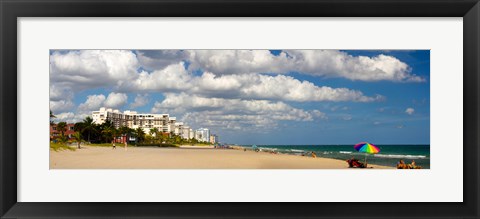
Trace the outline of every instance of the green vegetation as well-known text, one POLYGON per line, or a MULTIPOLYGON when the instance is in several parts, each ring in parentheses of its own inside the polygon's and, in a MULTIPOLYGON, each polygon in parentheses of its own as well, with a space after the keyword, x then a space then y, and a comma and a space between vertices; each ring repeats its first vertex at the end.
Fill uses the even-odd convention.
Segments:
POLYGON ((82 136, 80 132, 75 132, 72 136, 75 141, 77 144, 77 148, 80 149, 81 147, 80 145, 83 141, 82 136))
POLYGON ((54 150, 54 151, 58 151, 65 150, 75 151, 77 149, 68 146, 65 144, 60 143, 56 143, 50 142, 50 148, 54 150))
POLYGON ((58 130, 61 134, 61 136, 66 136, 63 134, 65 134, 67 126, 67 123, 65 122, 59 122, 57 125, 57 132, 58 130))
POLYGON ((50 117, 49 115, 50 119, 50 125, 54 125, 55 124, 53 120, 52 119, 57 117, 52 113, 51 109, 50 111, 50 117))

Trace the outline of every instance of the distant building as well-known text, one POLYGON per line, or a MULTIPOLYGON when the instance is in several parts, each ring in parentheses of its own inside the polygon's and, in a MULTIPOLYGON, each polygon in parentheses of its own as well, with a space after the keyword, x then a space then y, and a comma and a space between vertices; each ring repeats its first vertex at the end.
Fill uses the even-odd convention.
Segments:
POLYGON ((180 130, 180 136, 184 139, 191 139, 190 136, 190 130, 191 130, 189 126, 183 126, 180 130))
POLYGON ((210 142, 210 131, 206 128, 202 128, 194 131, 194 130, 182 122, 177 122, 176 117, 172 117, 168 114, 161 114, 139 113, 135 111, 124 111, 123 113, 118 110, 116 110, 103 107, 96 111, 92 111, 92 119, 95 124, 102 124, 107 121, 111 121, 116 129, 125 126, 133 129, 142 128, 145 133, 150 133, 150 129, 157 128, 159 132, 178 135, 185 139, 190 139, 195 138, 200 141, 210 142))
POLYGON ((98 111, 92 111, 92 118, 95 124, 102 124, 107 121, 111 121, 116 128, 124 126, 128 127, 133 129, 142 128, 145 133, 149 133, 150 129, 157 128, 160 132, 164 132, 169 133, 175 130, 175 117, 169 117, 169 114, 148 114, 138 113, 135 111, 125 111, 122 113, 118 110, 107 109, 103 107, 98 111))
POLYGON ((197 129, 195 134, 195 138, 200 141, 209 142, 210 140, 210 133, 209 129, 205 128, 199 128, 201 129, 197 129))
POLYGON ((183 132, 184 126, 183 122, 175 122, 174 127, 174 134, 177 135, 182 136, 183 132))
POLYGON ((195 138, 195 131, 194 130, 190 128, 189 131, 189 139, 191 139, 195 138))
POLYGON ((218 136, 214 134, 213 134, 211 135, 210 136, 210 142, 211 144, 215 144, 219 142, 218 140, 218 136))
MULTIPOLYGON (((57 129, 57 124, 52 124, 54 125, 50 125, 50 140, 52 140, 61 136, 61 132, 58 130, 57 129)), ((67 124, 66 129, 64 133, 69 139, 72 138, 72 134, 74 134, 75 133, 74 128, 74 124, 67 124)))
POLYGON ((172 132, 175 134, 176 118, 177 117, 169 117, 168 121, 169 131, 168 131, 169 133, 172 132))

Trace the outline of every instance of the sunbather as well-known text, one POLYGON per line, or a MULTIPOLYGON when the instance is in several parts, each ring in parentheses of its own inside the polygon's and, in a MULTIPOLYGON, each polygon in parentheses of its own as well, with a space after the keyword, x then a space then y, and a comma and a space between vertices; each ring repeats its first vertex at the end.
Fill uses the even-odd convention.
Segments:
POLYGON ((353 156, 351 159, 347 160, 348 165, 349 163, 349 168, 366 168, 367 166, 366 162, 365 164, 364 164, 360 162, 359 161, 359 160, 354 158, 353 156))
POLYGON ((421 166, 417 166, 415 161, 413 159, 411 163, 412 164, 408 164, 408 168, 411 169, 422 169, 422 167, 421 166))
POLYGON ((409 169, 409 168, 405 163, 403 160, 400 160, 398 164, 397 162, 397 169, 409 169))

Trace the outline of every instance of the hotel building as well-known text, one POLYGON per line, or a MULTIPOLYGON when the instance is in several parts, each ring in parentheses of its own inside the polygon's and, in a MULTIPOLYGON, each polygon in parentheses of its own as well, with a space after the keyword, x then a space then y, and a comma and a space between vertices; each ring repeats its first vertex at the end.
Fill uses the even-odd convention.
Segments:
POLYGON ((200 141, 209 142, 210 140, 210 133, 209 129, 205 128, 199 128, 201 129, 197 129, 195 133, 195 138, 200 141))
POLYGON ((103 106, 100 110, 92 112, 92 118, 94 123, 98 124, 102 124, 110 120, 116 128, 124 126, 134 129, 142 128, 145 133, 149 133, 151 128, 157 128, 160 132, 167 133, 173 133, 180 136, 185 139, 189 139, 196 138, 197 140, 209 142, 210 133, 208 129, 202 128, 195 131, 191 128, 182 122, 177 122, 176 117, 172 117, 168 114, 152 114, 138 113, 135 111, 124 111, 123 113, 118 110, 108 109, 103 106))
POLYGON ((106 121, 111 121, 116 128, 124 126, 128 127, 133 129, 142 128, 145 133, 149 133, 151 128, 157 128, 159 131, 169 133, 175 130, 176 117, 170 117, 169 114, 150 114, 138 113, 135 111, 124 111, 123 113, 118 110, 107 109, 103 107, 98 111, 92 111, 92 118, 95 124, 102 124, 106 121))
MULTIPOLYGON (((56 129, 58 124, 53 124, 51 125, 50 126, 50 140, 52 140, 61 136, 61 131, 56 129)), ((74 124, 67 124, 65 128, 65 130, 64 135, 68 137, 70 139, 75 132, 74 129, 74 124)))
POLYGON ((219 142, 218 140, 218 136, 214 134, 212 134, 211 136, 210 134, 210 139, 209 140, 211 141, 208 141, 212 144, 215 144, 219 142))

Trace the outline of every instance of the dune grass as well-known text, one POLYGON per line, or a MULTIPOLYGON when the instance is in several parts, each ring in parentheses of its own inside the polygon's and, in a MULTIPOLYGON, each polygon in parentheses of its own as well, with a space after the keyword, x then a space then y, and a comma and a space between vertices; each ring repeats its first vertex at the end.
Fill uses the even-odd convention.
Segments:
POLYGON ((70 147, 64 144, 50 142, 50 148, 54 150, 54 151, 58 151, 67 150, 73 151, 77 150, 73 147, 70 147))

